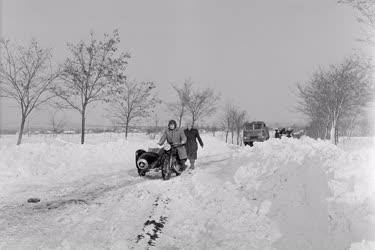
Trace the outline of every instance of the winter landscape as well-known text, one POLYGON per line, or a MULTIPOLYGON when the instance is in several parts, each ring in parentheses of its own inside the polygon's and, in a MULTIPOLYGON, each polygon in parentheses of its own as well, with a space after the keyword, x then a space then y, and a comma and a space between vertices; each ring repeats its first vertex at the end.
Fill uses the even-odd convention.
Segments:
POLYGON ((375 0, 344 0, 228 1, 220 0, 100 1, 0 0, 0 249, 165 249, 364 250, 375 249, 375 111, 374 56, 375 40, 375 0))
POLYGON ((127 140, 111 138, 109 134, 89 135, 86 146, 79 145, 79 136, 48 139, 33 135, 21 146, 12 145, 16 136, 3 136, 0 151, 1 190, 0 249, 144 249, 148 248, 165 249, 374 249, 375 216, 374 211, 374 142, 372 138, 353 138, 336 146, 331 143, 306 137, 299 139, 288 138, 274 139, 245 148, 226 144, 220 137, 206 134, 202 136, 207 145, 200 154, 196 172, 186 173, 164 182, 157 173, 140 179, 134 165, 134 150, 153 146, 153 141, 144 135, 133 135, 127 140), (31 197, 41 198, 41 203, 33 204, 25 202, 31 197))

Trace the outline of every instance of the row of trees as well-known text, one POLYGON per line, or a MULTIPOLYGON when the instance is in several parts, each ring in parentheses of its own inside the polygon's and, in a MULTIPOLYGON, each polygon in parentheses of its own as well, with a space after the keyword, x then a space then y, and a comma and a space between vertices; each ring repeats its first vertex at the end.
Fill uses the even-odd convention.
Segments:
POLYGON ((237 106, 230 102, 226 104, 223 114, 221 118, 221 122, 220 126, 225 132, 225 139, 227 143, 229 138, 229 134, 231 134, 231 143, 234 144, 235 142, 235 134, 236 136, 236 144, 240 146, 242 142, 241 137, 241 132, 243 128, 243 126, 247 119, 247 113, 246 111, 241 109, 237 106))
POLYGON ((55 105, 61 108, 70 108, 79 112, 81 116, 81 143, 84 144, 85 134, 85 124, 87 107, 95 102, 112 100, 113 93, 121 92, 126 81, 125 71, 130 54, 119 51, 118 47, 120 40, 118 32, 114 31, 112 35, 105 34, 104 39, 98 42, 93 33, 89 34, 91 39, 87 42, 82 41, 76 44, 68 43, 69 56, 62 65, 54 67, 52 61, 52 54, 50 49, 44 49, 34 40, 26 47, 12 45, 9 40, 0 40, 0 46, 2 59, 0 66, 0 90, 1 96, 13 99, 19 106, 21 113, 21 122, 17 142, 18 146, 21 142, 26 119, 32 111, 47 103, 55 105))
MULTIPOLYGON (((126 74, 128 62, 130 55, 119 50, 120 37, 116 29, 111 35, 105 34, 103 40, 97 40, 92 32, 88 42, 69 43, 67 46, 69 55, 61 65, 55 66, 52 61, 52 54, 50 49, 44 49, 34 40, 26 47, 12 45, 9 40, 0 40, 1 59, 0 66, 0 93, 1 97, 11 98, 17 103, 21 112, 21 121, 17 141, 18 146, 21 142, 26 120, 34 110, 45 104, 49 104, 58 109, 69 109, 76 110, 81 115, 81 143, 84 144, 87 113, 87 108, 95 103, 101 102, 107 104, 107 116, 114 124, 125 128, 125 136, 127 137, 130 123, 138 118, 149 117, 153 112, 157 120, 157 114, 154 109, 156 105, 162 103, 155 95, 156 85, 152 82, 140 82, 133 80, 128 80, 126 74)), ((205 117, 212 115, 216 110, 216 106, 219 96, 210 88, 200 90, 194 88, 193 83, 190 78, 181 87, 173 86, 177 94, 177 101, 173 103, 167 103, 168 107, 179 120, 180 127, 182 119, 188 117, 193 124, 205 117)), ((62 125, 53 114, 51 122, 54 130, 58 130, 62 125)))
POLYGON ((298 84, 297 89, 297 93, 300 99, 298 109, 306 115, 310 120, 309 130, 311 134, 317 137, 325 139, 330 138, 333 143, 337 144, 338 140, 339 128, 353 126, 363 112, 363 109, 372 101, 373 95, 372 67, 369 61, 357 57, 351 57, 346 59, 339 65, 332 65, 326 68, 323 68, 316 72, 309 81, 303 84, 298 84))
MULTIPOLYGON (((364 123, 363 117, 366 115, 366 108, 373 100, 374 87, 373 82, 373 67, 371 61, 359 56, 353 56, 345 59, 341 64, 322 68, 313 74, 312 78, 308 82, 297 85, 297 94, 300 100, 298 110, 305 114, 311 120, 308 129, 310 135, 318 138, 329 139, 336 145, 338 141, 339 129, 350 136, 355 126, 360 125, 361 129, 368 129, 368 124, 364 123)), ((364 37, 358 40, 366 43, 367 45, 374 46, 375 18, 375 0, 340 0, 339 3, 345 4, 350 6, 357 10, 359 14, 357 21, 364 26, 364 37)))
MULTIPOLYGON (((220 98, 220 97, 213 89, 207 88, 202 90, 194 89, 194 85, 191 79, 187 79, 182 86, 173 85, 177 98, 177 102, 168 103, 168 108, 177 119, 178 121, 178 126, 181 127, 184 120, 188 120, 190 124, 194 125, 203 118, 212 116, 217 110, 217 104, 220 98)), ((213 125, 204 129, 207 131, 211 131, 215 135, 216 130, 225 131, 225 139, 228 144, 230 140, 232 144, 240 145, 242 142, 241 137, 241 133, 243 126, 247 119, 247 112, 231 102, 228 102, 225 106, 217 122, 213 125)))

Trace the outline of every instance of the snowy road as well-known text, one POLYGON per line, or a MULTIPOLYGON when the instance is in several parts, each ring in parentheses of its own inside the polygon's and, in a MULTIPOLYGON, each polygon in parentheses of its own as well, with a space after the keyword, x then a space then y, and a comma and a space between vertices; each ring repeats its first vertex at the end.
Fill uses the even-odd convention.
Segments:
POLYGON ((349 248, 353 242, 371 241, 371 228, 374 224, 373 192, 367 188, 374 178, 367 167, 370 151, 347 153, 327 143, 311 140, 274 140, 248 148, 239 148, 220 144, 214 138, 203 138, 211 150, 203 151, 198 163, 198 169, 167 181, 163 181, 159 172, 140 179, 135 170, 133 153, 140 143, 129 144, 119 143, 81 147, 77 146, 40 146, 43 150, 28 146, 0 151, 5 158, 0 164, 10 176, 22 176, 9 178, 3 176, 5 190, 0 197, 0 249, 338 249, 349 248), (42 198, 40 203, 32 204, 25 202, 30 197, 42 198), (126 149, 129 154, 119 157, 118 153, 126 149), (40 162, 40 168, 35 168, 34 162, 40 162), (22 155, 25 159, 13 157, 22 155), (13 163, 9 167, 3 163, 13 163))
POLYGON ((31 204, 20 201, 2 205, 0 209, 0 247, 6 249, 48 249, 52 248, 73 249, 122 249, 126 248, 145 249, 154 247, 162 249, 188 248, 241 248, 241 241, 245 241, 242 248, 246 249, 250 240, 255 249, 268 249, 270 242, 262 240, 260 226, 266 228, 262 220, 266 219, 247 212, 254 210, 247 201, 241 201, 241 197, 236 197, 236 191, 222 185, 226 178, 234 174, 222 174, 228 171, 235 171, 227 167, 233 165, 235 160, 227 153, 202 159, 198 170, 190 174, 186 173, 169 181, 162 181, 159 173, 143 178, 138 177, 135 170, 118 172, 108 175, 91 176, 75 182, 62 185, 49 189, 36 191, 45 195, 41 203, 31 204))

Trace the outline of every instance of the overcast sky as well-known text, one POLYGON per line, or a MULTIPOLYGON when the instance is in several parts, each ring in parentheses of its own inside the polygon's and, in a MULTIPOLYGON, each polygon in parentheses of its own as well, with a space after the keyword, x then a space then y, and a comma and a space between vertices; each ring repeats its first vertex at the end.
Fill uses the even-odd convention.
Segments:
MULTIPOLYGON (((131 53, 132 57, 129 63, 129 77, 141 80, 153 81, 157 84, 160 97, 166 100, 173 100, 174 94, 170 84, 182 84, 185 78, 191 77, 198 87, 212 87, 221 93, 222 103, 232 100, 248 112, 250 118, 270 122, 299 122, 304 118, 294 111, 296 100, 292 90, 297 82, 302 82, 309 78, 318 67, 338 62, 358 49, 366 50, 363 45, 355 40, 361 36, 359 24, 355 21, 356 13, 349 7, 337 4, 337 0, 275 0, 271 1, 225 0, 191 0, 187 1, 165 0, 120 0, 116 1, 80 0, 6 0, 2 2, 1 17, 1 28, 2 36, 15 42, 24 44, 34 37, 44 46, 52 48, 55 60, 60 63, 67 55, 66 42, 73 42, 88 38, 89 30, 94 31, 100 38, 104 32, 110 33, 118 27, 121 38, 122 49, 131 53)), ((3 127, 18 126, 19 113, 15 105, 3 100, 1 104, 1 123, 3 127)), ((88 124, 108 124, 104 117, 104 111, 95 112, 91 109, 88 114, 88 124)), ((40 125, 48 121, 48 111, 40 111, 31 115, 31 124, 40 125)), ((66 113, 70 122, 79 124, 78 113, 66 113)), ((169 118, 166 114, 162 114, 162 120, 169 118)))

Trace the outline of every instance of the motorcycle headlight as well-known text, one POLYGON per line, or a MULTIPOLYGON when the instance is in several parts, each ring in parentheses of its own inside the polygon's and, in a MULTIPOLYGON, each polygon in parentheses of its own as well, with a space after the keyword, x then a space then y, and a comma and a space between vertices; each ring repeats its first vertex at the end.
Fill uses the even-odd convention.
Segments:
POLYGON ((171 145, 169 144, 165 144, 163 148, 165 149, 163 150, 169 151, 171 149, 171 145))

